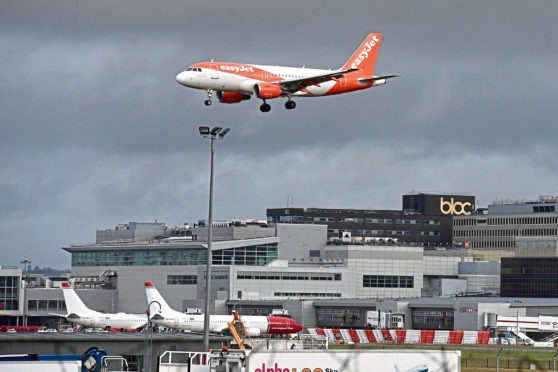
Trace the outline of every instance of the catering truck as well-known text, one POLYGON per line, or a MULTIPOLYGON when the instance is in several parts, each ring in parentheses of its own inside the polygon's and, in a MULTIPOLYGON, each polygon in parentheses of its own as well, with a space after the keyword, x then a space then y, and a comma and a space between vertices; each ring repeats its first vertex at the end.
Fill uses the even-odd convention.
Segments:
POLYGON ((460 371, 460 351, 422 350, 324 350, 282 350, 272 351, 226 350, 203 352, 190 352, 168 351, 160 356, 158 368, 158 372, 363 372, 453 372, 460 371))

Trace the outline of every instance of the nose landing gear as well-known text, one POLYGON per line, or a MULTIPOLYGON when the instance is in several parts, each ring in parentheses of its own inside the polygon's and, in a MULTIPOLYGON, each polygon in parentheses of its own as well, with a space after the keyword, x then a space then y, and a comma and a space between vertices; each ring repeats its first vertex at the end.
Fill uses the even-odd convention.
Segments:
POLYGON ((212 97, 212 90, 210 89, 206 89, 206 91, 208 99, 204 102, 206 106, 210 106, 212 103, 211 99, 212 97))

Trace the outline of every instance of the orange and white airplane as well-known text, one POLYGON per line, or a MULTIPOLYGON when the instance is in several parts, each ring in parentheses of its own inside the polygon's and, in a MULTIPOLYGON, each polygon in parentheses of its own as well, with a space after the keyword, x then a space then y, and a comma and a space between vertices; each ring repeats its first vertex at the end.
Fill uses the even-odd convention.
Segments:
POLYGON ((193 64, 175 77, 178 83, 191 88, 204 89, 207 93, 206 105, 211 105, 212 91, 216 91, 219 101, 223 103, 236 103, 249 99, 252 95, 263 100, 260 110, 264 112, 270 111, 270 106, 265 100, 280 97, 287 97, 286 109, 294 109, 296 104, 291 97, 314 97, 339 94, 365 89, 380 85, 386 84, 387 80, 397 75, 374 76, 373 73, 382 37, 382 33, 371 33, 342 67, 336 70, 330 70, 259 65, 210 61, 193 64))

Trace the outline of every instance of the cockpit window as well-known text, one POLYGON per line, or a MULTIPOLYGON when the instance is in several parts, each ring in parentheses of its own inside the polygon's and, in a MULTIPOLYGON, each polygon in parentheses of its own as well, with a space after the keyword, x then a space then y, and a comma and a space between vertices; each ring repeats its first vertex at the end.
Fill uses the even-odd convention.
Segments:
POLYGON ((193 69, 189 67, 189 69, 188 67, 186 71, 192 71, 193 69))

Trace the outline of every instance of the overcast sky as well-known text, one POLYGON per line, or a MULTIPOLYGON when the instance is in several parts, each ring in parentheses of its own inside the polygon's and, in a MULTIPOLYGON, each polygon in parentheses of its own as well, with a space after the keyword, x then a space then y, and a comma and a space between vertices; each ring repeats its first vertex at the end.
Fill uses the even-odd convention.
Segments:
POLYGON ((214 219, 265 218, 266 208, 285 207, 292 196, 295 207, 401 209, 401 195, 410 191, 468 192, 477 196, 477 206, 485 206, 498 198, 533 199, 542 194, 556 194, 558 187, 558 41, 558 1, 367 1, 326 2, 309 0, 253 1, 19 1, 0 0, 0 265, 17 265, 25 257, 34 265, 70 268, 70 255, 60 248, 73 243, 94 242, 95 231, 131 221, 161 221, 173 226, 208 218, 209 142, 198 135, 198 125, 220 125, 232 128, 224 140, 217 143, 215 180, 214 219), (340 68, 370 31, 384 33, 374 74, 399 74, 385 86, 338 96, 297 99, 296 110, 284 110, 284 99, 271 100, 271 113, 260 113, 258 99, 231 105, 204 106, 205 93, 178 85, 174 76, 192 63, 210 60, 321 68, 340 68))

